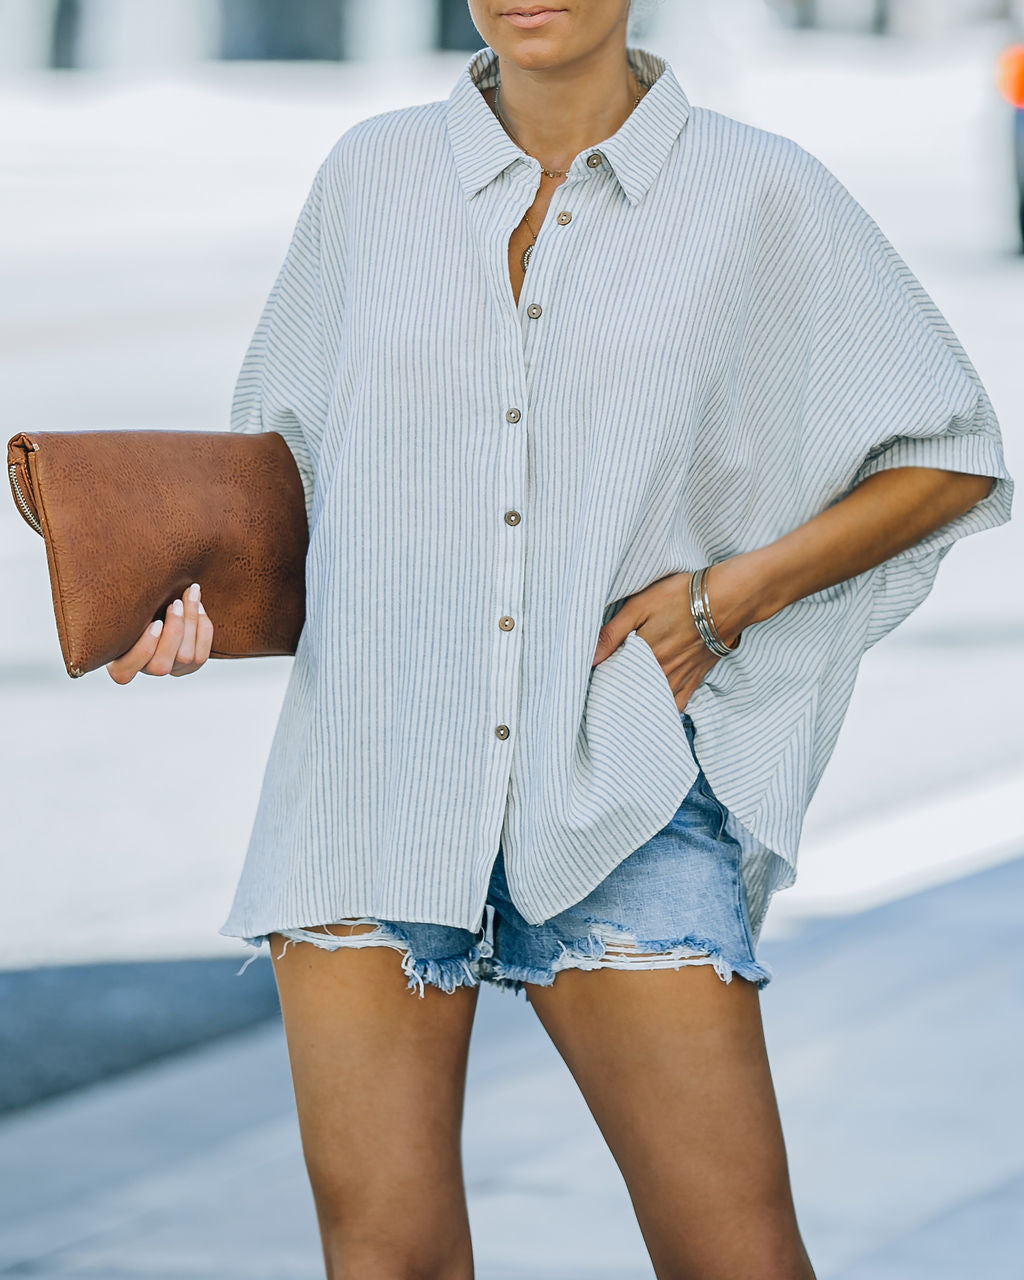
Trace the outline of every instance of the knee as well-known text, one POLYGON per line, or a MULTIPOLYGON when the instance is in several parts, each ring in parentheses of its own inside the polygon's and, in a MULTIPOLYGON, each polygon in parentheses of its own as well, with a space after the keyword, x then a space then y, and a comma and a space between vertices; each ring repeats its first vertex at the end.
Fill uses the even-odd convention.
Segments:
POLYGON ((362 1280, 372 1276, 374 1280, 473 1280, 474 1274, 471 1245, 468 1238, 455 1235, 448 1239, 431 1239, 420 1234, 414 1239, 396 1230, 392 1225, 378 1232, 369 1232, 363 1227, 357 1230, 325 1224, 322 1231, 328 1280, 362 1280))
POLYGON ((361 1251, 343 1250, 327 1254, 328 1265, 327 1274, 328 1280, 364 1280, 372 1276, 374 1280, 473 1280, 474 1274, 471 1262, 465 1264, 436 1262, 419 1255, 415 1257, 398 1257, 390 1249, 382 1253, 377 1250, 361 1251))
POLYGON ((782 1240, 770 1235, 766 1238, 745 1240, 737 1249, 733 1240, 723 1240, 714 1245, 696 1250, 686 1249, 683 1259, 669 1252, 658 1259, 657 1274, 660 1280, 714 1280, 719 1276, 756 1275, 757 1280, 816 1280, 815 1273, 803 1242, 799 1237, 782 1240))

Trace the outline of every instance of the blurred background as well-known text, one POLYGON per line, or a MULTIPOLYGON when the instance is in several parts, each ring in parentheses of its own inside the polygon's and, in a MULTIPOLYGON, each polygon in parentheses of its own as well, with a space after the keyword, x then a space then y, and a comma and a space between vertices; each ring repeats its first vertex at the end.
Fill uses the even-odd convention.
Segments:
MULTIPOLYGON (((244 946, 219 935, 239 871, 291 658, 211 663, 190 680, 137 679, 120 689, 101 670, 72 683, 59 656, 43 544, 9 502, 0 505, 0 788, 0 1272, 45 1276, 310 1277, 321 1273, 315 1221, 301 1161, 276 994, 266 951, 238 978, 244 946)), ((926 603, 866 656, 837 749, 807 815, 797 886, 774 898, 760 946, 777 977, 761 996, 802 1227, 821 1280, 1019 1279, 1024 1237, 1024 1134, 1018 1098, 1024 1051, 1020 906, 1024 884, 1024 537, 1018 520, 954 546, 926 603)), ((0 404, 6 429, 226 428, 233 381, 315 170, 341 132, 368 114, 446 97, 480 39, 463 0, 0 0, 0 404)), ((949 318, 988 387, 1002 425, 1010 473, 1024 474, 1024 3, 971 0, 636 0, 630 41, 667 56, 692 101, 792 137, 829 165, 874 217, 949 318)), ((480 1278, 652 1277, 624 1187, 571 1080, 523 1000, 482 992, 466 1103, 466 1170, 480 1278)))

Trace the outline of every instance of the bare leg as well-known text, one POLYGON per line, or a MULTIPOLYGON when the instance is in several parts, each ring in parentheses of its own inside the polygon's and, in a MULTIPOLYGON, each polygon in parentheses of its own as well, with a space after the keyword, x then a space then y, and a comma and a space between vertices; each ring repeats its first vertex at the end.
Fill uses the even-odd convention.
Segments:
MULTIPOLYGON (((472 1280, 474 1273, 461 1159, 461 1133, 468 1048, 479 988, 465 985, 450 993, 427 985, 422 996, 408 987, 398 951, 383 945, 327 951, 307 942, 285 944, 281 934, 269 938, 285 1028, 303 1149, 321 1231, 328 1280, 372 1277, 377 1280, 472 1280)), ((352 926, 350 932, 369 931, 370 925, 352 926)))
POLYGON ((726 984, 709 965, 685 965, 679 969, 568 969, 558 973, 552 986, 526 985, 530 1002, 580 1088, 623 1174, 658 1280, 815 1280, 797 1224, 780 1120, 767 1057, 757 985, 736 975, 726 984))

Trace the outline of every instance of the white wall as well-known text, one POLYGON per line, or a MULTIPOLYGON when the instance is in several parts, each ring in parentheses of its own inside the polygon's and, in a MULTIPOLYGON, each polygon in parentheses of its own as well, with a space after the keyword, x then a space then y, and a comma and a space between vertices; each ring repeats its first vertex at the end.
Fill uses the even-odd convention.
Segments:
POLYGON ((55 0, 0 0, 0 70, 15 70, 45 65, 47 60, 55 6, 55 0))
MULTIPOLYGON (((212 56, 216 45, 218 0, 83 0, 82 57, 87 67, 156 67, 185 64, 212 56)), ((353 59, 370 60, 414 55, 432 48, 436 25, 434 0, 349 0, 346 16, 346 48, 353 59)), ((755 32, 770 14, 765 0, 662 0, 650 10, 650 36, 693 35, 728 25, 755 32)), ((0 0, 0 70, 38 67, 46 64, 56 0, 0 0)), ((899 34, 930 34, 966 21, 999 16, 1007 0, 893 0, 894 30, 899 34)), ((819 0, 823 22, 827 27, 863 30, 871 17, 873 0, 819 0)), ((1024 13, 1024 0, 1015 1, 1024 13)))
MULTIPOLYGON (((82 63, 86 67, 157 67, 178 65, 211 57, 215 53, 218 25, 218 0, 84 0, 80 50, 82 63)), ((349 0, 346 12, 345 44, 352 58, 369 60, 417 54, 432 49, 437 25, 433 0, 349 0)), ((0 0, 0 70, 38 67, 46 65, 56 0, 0 0)))
MULTIPOLYGON (((898 35, 924 35, 953 29, 962 24, 1005 17, 1007 8, 1015 6, 1024 13, 1024 0, 891 0, 891 29, 898 35)), ((872 0, 816 0, 819 24, 825 30, 867 31, 872 25, 875 6, 872 0)), ((768 4, 777 9, 787 9, 794 0, 768 0, 768 4)), ((737 0, 721 0, 720 7, 724 13, 730 12, 737 0)), ((701 0, 708 5, 715 0, 701 0)))
POLYGON ((160 3, 141 3, 137 0, 90 0, 84 9, 80 48, 81 64, 87 67, 134 67, 143 68, 179 65, 209 57, 215 50, 218 17, 216 0, 176 0, 160 3))
POLYGON ((345 46, 348 59, 377 60, 390 57, 415 55, 433 48, 438 22, 435 5, 428 0, 348 0, 345 22, 345 46))
POLYGON ((1004 16, 1007 6, 1004 0, 894 0, 895 26, 896 33, 925 34, 950 30, 962 24, 982 20, 989 20, 1004 16))

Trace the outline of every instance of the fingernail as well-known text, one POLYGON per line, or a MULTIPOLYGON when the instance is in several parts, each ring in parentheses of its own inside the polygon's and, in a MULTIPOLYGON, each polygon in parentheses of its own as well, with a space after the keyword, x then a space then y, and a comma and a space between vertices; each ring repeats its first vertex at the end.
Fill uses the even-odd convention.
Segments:
POLYGON ((149 629, 150 635, 158 636, 162 630, 163 624, 163 620, 155 620, 149 629))
POLYGON ((183 614, 184 608, 183 603, 181 599, 175 599, 171 605, 171 611, 176 614, 179 615, 183 614))
POLYGON ((193 583, 189 589, 189 596, 190 600, 194 601, 198 600, 200 592, 200 587, 198 583, 193 583))
POLYGON ((198 613, 205 614, 205 609, 201 601, 198 606, 198 613))

